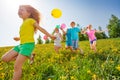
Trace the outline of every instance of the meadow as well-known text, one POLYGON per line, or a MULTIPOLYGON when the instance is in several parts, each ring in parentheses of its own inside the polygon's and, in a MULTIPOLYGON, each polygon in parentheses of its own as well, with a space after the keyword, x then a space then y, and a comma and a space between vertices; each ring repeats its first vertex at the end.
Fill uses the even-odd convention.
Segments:
MULTIPOLYGON (((23 69, 22 80, 120 80, 120 38, 115 38, 117 39, 102 39, 97 41, 97 52, 95 53, 91 50, 90 49, 89 45, 89 41, 82 41, 79 43, 80 47, 84 50, 84 56, 79 53, 81 52, 74 53, 70 52, 70 51, 65 49, 65 43, 62 43, 63 48, 61 49, 59 54, 57 53, 55 53, 53 44, 43 44, 41 45, 37 44, 34 50, 35 54, 36 52, 34 64, 30 65, 29 63, 29 59, 28 61, 27 59, 23 66, 23 69)), ((0 62, 0 80, 11 80, 13 75, 14 63, 14 61, 9 63, 5 63, 1 61, 0 62)), ((0 58, 6 52, 12 48, 13 47, 0 47, 0 58)))

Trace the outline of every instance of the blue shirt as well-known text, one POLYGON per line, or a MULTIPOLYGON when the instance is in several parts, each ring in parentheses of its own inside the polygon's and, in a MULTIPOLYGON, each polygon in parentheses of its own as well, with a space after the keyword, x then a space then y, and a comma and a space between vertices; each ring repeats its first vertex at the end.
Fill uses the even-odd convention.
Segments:
POLYGON ((79 40, 79 35, 77 34, 81 31, 80 30, 78 27, 75 27, 71 28, 71 36, 72 40, 79 40))
POLYGON ((67 42, 71 42, 72 38, 71 40, 71 29, 67 29, 66 36, 66 40, 67 42))

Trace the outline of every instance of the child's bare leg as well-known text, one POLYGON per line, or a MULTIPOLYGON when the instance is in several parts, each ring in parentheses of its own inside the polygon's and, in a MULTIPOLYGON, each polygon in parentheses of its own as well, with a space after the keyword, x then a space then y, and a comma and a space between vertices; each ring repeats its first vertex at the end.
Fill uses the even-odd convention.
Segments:
POLYGON ((68 49, 68 46, 66 46, 65 49, 68 49))
POLYGON ((93 48, 95 52, 97 51, 96 46, 96 41, 94 41, 93 44, 93 48))
POLYGON ((57 54, 59 51, 59 50, 57 46, 54 46, 54 48, 57 54))
POLYGON ((82 49, 80 48, 77 49, 81 51, 79 52, 82 54, 84 54, 82 49))
POLYGON ((5 62, 9 62, 10 61, 15 60, 18 55, 18 53, 16 51, 12 50, 11 50, 7 52, 2 56, 1 60, 5 62))
POLYGON ((94 44, 90 44, 90 48, 93 50, 94 50, 93 45, 94 44))
POLYGON ((22 73, 22 66, 25 61, 27 58, 27 57, 20 54, 17 56, 17 57, 14 67, 14 69, 13 80, 20 80, 22 73))
POLYGON ((68 47, 70 48, 71 52, 75 52, 74 51, 72 46, 68 47))

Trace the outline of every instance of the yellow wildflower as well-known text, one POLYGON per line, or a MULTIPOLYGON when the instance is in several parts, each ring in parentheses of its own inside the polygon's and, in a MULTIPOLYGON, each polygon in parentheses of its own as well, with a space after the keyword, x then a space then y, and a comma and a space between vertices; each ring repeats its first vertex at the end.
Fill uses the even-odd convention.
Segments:
POLYGON ((120 70, 120 66, 119 64, 116 68, 119 72, 120 70))
POLYGON ((96 80, 96 76, 97 78, 96 74, 93 74, 92 77, 93 80, 96 80))
POLYGON ((60 76, 60 80, 66 80, 66 76, 60 76))
POLYGON ((89 70, 86 72, 89 74, 91 74, 91 71, 89 70))
POLYGON ((52 80, 50 78, 47 80, 52 80))
POLYGON ((76 80, 74 76, 69 77, 72 79, 70 80, 76 80))
POLYGON ((3 70, 3 68, 0 68, 0 70, 3 70))
POLYGON ((1 73, 1 78, 4 78, 5 74, 6 73, 1 73))

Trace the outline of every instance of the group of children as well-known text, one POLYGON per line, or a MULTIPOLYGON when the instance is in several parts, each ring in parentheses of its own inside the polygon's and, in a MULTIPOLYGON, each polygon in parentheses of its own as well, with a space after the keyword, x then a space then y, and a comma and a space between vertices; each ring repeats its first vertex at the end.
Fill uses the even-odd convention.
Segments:
MULTIPOLYGON (((71 22, 70 24, 71 28, 67 29, 67 31, 63 31, 65 30, 62 28, 60 28, 63 33, 64 36, 65 34, 66 38, 66 49, 69 49, 73 52, 80 50, 81 54, 83 54, 83 50, 81 48, 80 49, 78 44, 79 40, 79 35, 80 29, 77 27, 74 26, 76 25, 75 22, 71 22)), ((58 53, 60 48, 61 48, 61 42, 63 39, 61 34, 59 30, 59 28, 55 28, 54 35, 56 37, 54 41, 54 47, 56 52, 58 53)))
MULTIPOLYGON (((58 29, 56 27, 54 35, 49 34, 45 29, 40 26, 39 25, 40 19, 40 15, 38 11, 39 10, 37 10, 31 6, 29 5, 20 5, 19 7, 18 14, 21 19, 22 17, 23 22, 20 27, 20 32, 19 30, 20 37, 14 37, 15 42, 20 40, 20 45, 18 45, 13 48, 9 51, 4 54, 1 59, 1 60, 5 62, 9 62, 15 60, 14 68, 13 79, 11 80, 20 80, 20 79, 22 75, 22 68, 23 64, 27 59, 31 59, 31 55, 33 58, 34 55, 32 55, 31 54, 34 48, 35 48, 35 44, 34 35, 37 30, 41 31, 43 33, 49 37, 54 40, 55 49, 56 53, 57 51, 58 53, 61 46, 62 35, 60 34, 58 29)), ((64 35, 66 35, 66 49, 70 49, 73 53, 76 50, 80 50, 81 52, 82 53, 83 53, 82 48, 81 50, 78 46, 79 38, 78 34, 80 31, 80 29, 76 27, 75 26, 75 22, 71 22, 71 24, 70 24, 72 28, 68 29, 67 29, 66 33, 63 29, 61 29, 64 35)), ((87 30, 81 31, 83 34, 87 34, 89 38, 90 42, 90 45, 93 50, 96 51, 96 41, 95 32, 98 32, 94 30, 91 30, 92 26, 90 25, 85 29, 87 30)))
MULTIPOLYGON (((97 37, 96 39, 95 33, 101 33, 106 31, 100 31, 94 30, 92 29, 92 25, 91 24, 86 27, 85 28, 84 30, 80 30, 80 28, 76 26, 74 25, 76 25, 75 22, 71 22, 70 24, 71 28, 67 29, 66 33, 64 30, 65 29, 60 28, 62 31, 64 36, 65 34, 66 36, 66 49, 69 49, 73 52, 80 50, 81 54, 83 54, 83 50, 80 48, 78 44, 79 40, 79 35, 78 35, 80 31, 81 33, 82 34, 86 34, 88 36, 90 44, 90 48, 95 52, 97 51, 96 47, 96 43, 97 37)), ((58 28, 55 28, 55 34, 54 34, 56 38, 54 41, 55 50, 58 54, 60 47, 61 49, 61 40, 63 39, 61 33, 60 33, 58 28)))

